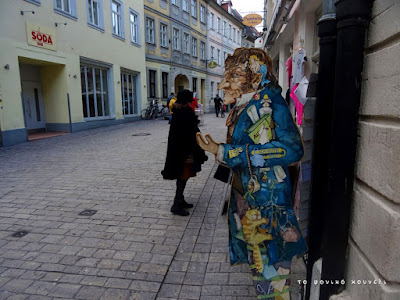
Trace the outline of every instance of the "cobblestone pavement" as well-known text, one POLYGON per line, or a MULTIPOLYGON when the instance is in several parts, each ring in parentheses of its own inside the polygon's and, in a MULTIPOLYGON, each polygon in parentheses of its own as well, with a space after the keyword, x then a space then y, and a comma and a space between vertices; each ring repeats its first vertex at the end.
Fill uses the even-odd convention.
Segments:
MULTIPOLYGON (((140 121, 76 133, 28 143, 0 150, 0 299, 213 299, 255 299, 255 293, 247 265, 230 267, 228 253, 228 235, 225 216, 221 216, 224 185, 213 178, 216 166, 211 155, 198 177, 189 180, 185 193, 186 201, 196 204, 189 217, 174 216, 169 211, 175 193, 175 181, 164 181, 160 174, 165 158, 169 125, 165 120, 158 119, 150 121, 140 121), (91 216, 78 215, 85 210, 94 210, 98 212, 91 216), (12 237, 18 231, 28 232, 24 237, 12 237)), ((210 132, 216 140, 224 140, 226 130, 224 125, 225 119, 217 118, 212 114, 206 114, 202 133, 210 132)))

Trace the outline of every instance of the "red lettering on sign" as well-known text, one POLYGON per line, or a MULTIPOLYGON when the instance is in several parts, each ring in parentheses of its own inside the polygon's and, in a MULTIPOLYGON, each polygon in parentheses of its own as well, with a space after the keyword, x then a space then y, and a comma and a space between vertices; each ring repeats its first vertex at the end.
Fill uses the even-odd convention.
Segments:
POLYGON ((45 44, 53 45, 53 41, 52 40, 51 35, 46 34, 39 31, 33 31, 31 32, 32 36, 32 39, 37 41, 37 44, 41 46, 42 46, 45 44))

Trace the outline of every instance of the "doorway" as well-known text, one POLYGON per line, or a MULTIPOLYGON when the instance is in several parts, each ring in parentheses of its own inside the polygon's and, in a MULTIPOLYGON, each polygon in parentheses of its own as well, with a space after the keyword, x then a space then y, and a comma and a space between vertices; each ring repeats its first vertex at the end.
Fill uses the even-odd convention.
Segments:
POLYGON ((22 89, 24 108, 24 113, 27 131, 32 130, 45 129, 46 125, 43 100, 43 96, 41 84, 40 82, 28 81, 22 81, 22 89))

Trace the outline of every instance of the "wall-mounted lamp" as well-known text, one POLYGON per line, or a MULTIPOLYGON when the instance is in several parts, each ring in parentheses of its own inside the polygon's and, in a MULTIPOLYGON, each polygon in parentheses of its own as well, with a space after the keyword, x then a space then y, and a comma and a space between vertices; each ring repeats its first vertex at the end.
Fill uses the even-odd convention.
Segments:
POLYGON ((11 69, 10 68, 9 64, 7 64, 3 67, 7 70, 11 69))
POLYGON ((35 12, 33 11, 22 11, 21 9, 20 14, 23 15, 24 15, 25 12, 29 12, 33 14, 35 14, 35 12))
POLYGON ((56 21, 55 26, 58 27, 58 25, 65 25, 66 27, 67 23, 57 23, 56 21))

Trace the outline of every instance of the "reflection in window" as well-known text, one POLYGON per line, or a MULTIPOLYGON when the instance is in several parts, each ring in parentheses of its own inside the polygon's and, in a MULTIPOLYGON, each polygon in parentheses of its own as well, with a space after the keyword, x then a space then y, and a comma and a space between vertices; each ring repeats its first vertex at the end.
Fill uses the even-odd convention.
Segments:
POLYGON ((136 86, 136 76, 138 75, 134 75, 126 73, 121 73, 121 85, 122 105, 123 115, 128 116, 132 115, 136 115, 138 114, 136 86))

